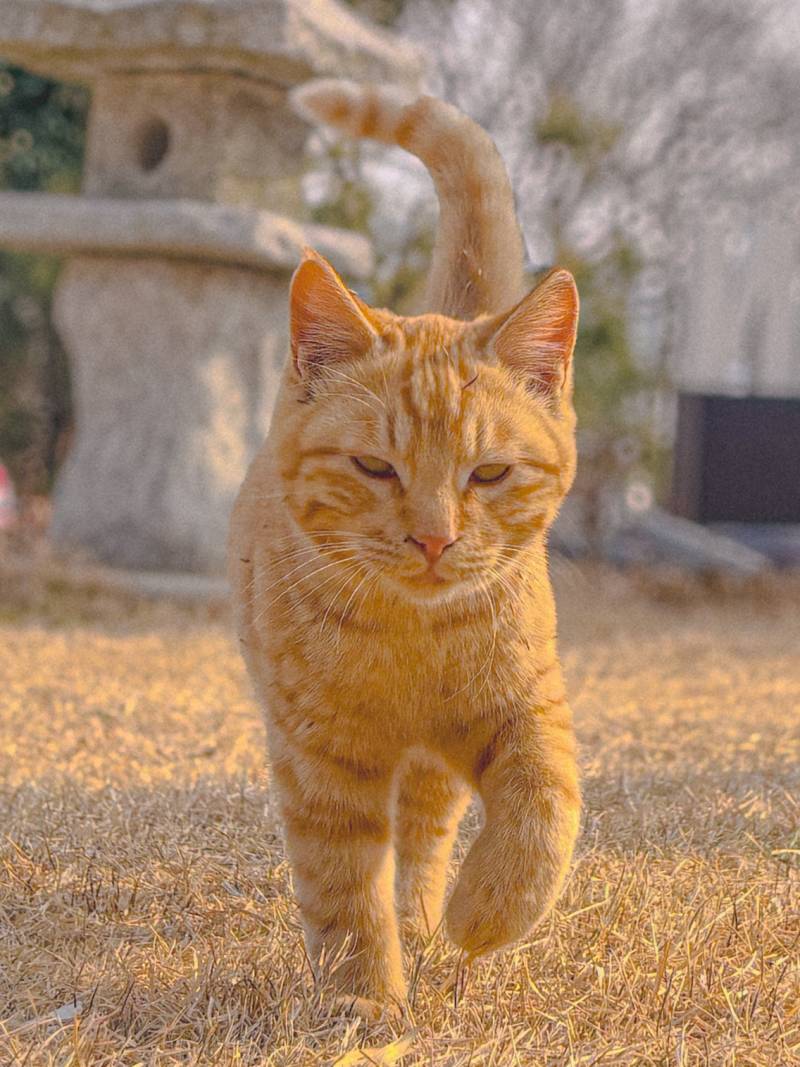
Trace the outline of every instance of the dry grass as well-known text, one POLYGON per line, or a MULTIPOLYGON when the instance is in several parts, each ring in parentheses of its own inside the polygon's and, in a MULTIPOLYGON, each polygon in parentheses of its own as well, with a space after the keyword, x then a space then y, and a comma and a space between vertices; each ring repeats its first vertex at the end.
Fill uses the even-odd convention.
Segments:
POLYGON ((556 913, 530 941, 482 963, 447 992, 457 958, 438 938, 413 960, 412 1038, 397 1044, 402 1028, 369 1025, 329 1013, 324 997, 311 990, 285 862, 267 799, 260 726, 233 643, 218 618, 58 587, 30 597, 7 582, 0 657, 0 1065, 309 1065, 393 1062, 444 1067, 576 1064, 789 1065, 800 1052, 798 949, 800 902, 800 615, 796 588, 729 591, 676 582, 637 585, 614 576, 571 569, 561 574, 562 641, 583 752, 586 810, 577 861, 556 913))

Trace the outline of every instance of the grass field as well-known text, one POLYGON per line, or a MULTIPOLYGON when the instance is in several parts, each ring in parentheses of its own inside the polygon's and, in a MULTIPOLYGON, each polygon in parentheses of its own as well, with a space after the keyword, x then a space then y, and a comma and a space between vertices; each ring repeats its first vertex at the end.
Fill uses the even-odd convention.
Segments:
POLYGON ((438 936, 408 962, 412 976, 411 1018, 405 1026, 370 1025, 329 1012, 324 994, 311 988, 285 859, 268 800, 262 728, 222 612, 144 604, 94 588, 76 592, 62 577, 21 584, 5 577, 0 638, 0 1065, 268 1065, 274 1067, 374 1063, 447 1067, 575 1064, 754 1065, 785 1067, 800 1058, 800 602, 797 582, 737 591, 678 581, 632 581, 607 572, 559 569, 563 651, 582 751, 585 803, 583 830, 571 877, 555 913, 527 942, 456 976, 456 954, 438 936))

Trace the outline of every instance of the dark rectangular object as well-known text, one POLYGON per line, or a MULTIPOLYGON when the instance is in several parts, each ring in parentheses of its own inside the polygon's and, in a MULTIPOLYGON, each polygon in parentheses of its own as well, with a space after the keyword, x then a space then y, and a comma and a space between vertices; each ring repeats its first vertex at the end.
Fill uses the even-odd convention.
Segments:
POLYGON ((697 394, 679 394, 678 423, 674 454, 672 510, 677 514, 699 522, 768 522, 800 523, 800 398, 734 397, 697 394))

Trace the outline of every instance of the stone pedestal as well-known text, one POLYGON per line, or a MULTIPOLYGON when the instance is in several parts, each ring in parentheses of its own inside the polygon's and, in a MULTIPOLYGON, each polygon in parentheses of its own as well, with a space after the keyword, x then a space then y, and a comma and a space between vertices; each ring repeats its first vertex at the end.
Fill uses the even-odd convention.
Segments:
POLYGON ((121 260, 76 257, 65 266, 56 295, 55 321, 71 357, 76 413, 76 438, 56 488, 53 535, 58 543, 84 546, 100 559, 130 568, 212 571, 221 566, 229 512, 249 460, 265 435, 286 343, 285 278, 240 268, 169 262, 161 259, 121 260))

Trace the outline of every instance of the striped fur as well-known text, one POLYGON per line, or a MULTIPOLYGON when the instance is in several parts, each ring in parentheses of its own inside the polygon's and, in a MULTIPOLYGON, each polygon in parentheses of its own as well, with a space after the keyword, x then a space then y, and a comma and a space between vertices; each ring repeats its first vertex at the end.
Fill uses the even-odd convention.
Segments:
MULTIPOLYGON (((271 767, 310 956, 364 1011, 402 1004, 405 995, 400 928, 431 932, 442 918, 448 860, 461 814, 471 794, 478 793, 486 821, 467 858, 446 908, 447 932, 472 958, 522 937, 553 903, 565 876, 578 826, 579 796, 572 727, 555 646, 556 618, 546 565, 546 532, 574 476, 575 453, 569 367, 578 308, 574 285, 567 272, 555 272, 518 304, 494 268, 468 287, 492 313, 466 321, 438 313, 408 319, 364 305, 321 258, 310 252, 294 276, 291 301, 292 348, 267 441, 251 466, 235 508, 230 539, 230 572, 242 650, 265 714, 271 767), (353 462, 356 457, 377 457, 395 473, 377 478, 353 462), (433 536, 454 542, 435 561, 419 550, 433 536), (479 483, 474 472, 485 467, 508 471, 498 482, 479 483)), ((452 157, 457 143, 462 160, 461 214, 439 239, 439 272, 448 263, 465 295, 459 258, 445 251, 480 217, 480 233, 469 253, 493 255, 489 220, 468 194, 499 166, 479 130, 435 100, 402 107, 384 94, 334 86, 309 90, 304 103, 353 131, 413 144, 423 158, 452 157)), ((451 172, 450 212, 459 215, 455 171, 451 172)), ((497 203, 506 202, 505 175, 497 203)))

